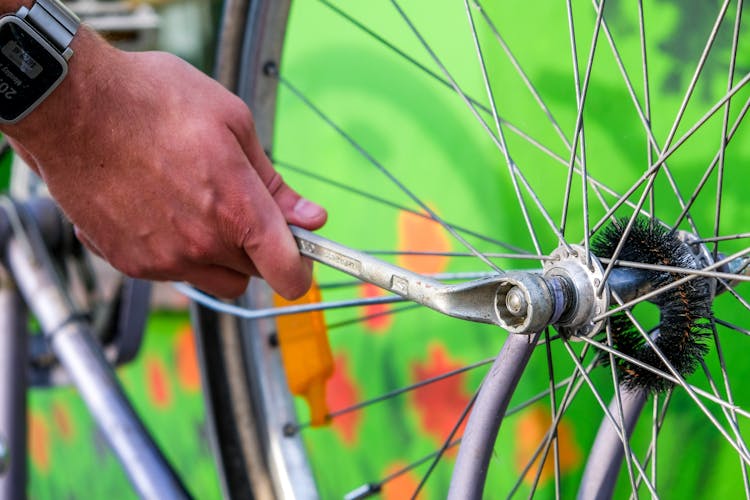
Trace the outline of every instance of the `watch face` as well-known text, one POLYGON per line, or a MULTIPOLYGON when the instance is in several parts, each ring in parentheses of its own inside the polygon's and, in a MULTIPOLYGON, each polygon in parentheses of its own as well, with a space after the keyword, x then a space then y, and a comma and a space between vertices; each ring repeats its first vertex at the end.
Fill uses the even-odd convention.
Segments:
POLYGON ((67 65, 64 59, 37 33, 20 18, 11 15, 0 18, 0 122, 14 122, 19 120, 29 112, 47 96, 63 79, 67 71, 67 65))

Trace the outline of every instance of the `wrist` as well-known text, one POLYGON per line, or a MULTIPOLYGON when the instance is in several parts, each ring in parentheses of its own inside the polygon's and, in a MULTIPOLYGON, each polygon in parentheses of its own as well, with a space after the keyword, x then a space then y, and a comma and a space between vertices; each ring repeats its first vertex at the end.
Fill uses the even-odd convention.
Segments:
POLYGON ((81 116, 94 109, 93 99, 96 92, 111 76, 103 69, 104 63, 112 59, 117 51, 92 30, 81 25, 70 45, 73 55, 68 62, 68 73, 61 83, 30 113, 15 124, 3 124, 0 129, 5 134, 14 139, 33 154, 36 147, 55 143, 75 135, 76 128, 83 123, 81 116))

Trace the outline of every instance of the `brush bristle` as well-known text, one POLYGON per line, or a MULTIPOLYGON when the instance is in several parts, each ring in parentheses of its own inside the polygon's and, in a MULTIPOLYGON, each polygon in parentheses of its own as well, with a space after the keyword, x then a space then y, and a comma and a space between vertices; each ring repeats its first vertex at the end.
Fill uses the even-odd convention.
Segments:
MULTIPOLYGON (((709 349, 705 342, 711 333, 710 325, 712 316, 711 305, 712 296, 709 278, 697 277, 663 292, 651 301, 659 307, 661 316, 658 333, 652 337, 654 343, 678 373, 684 377, 692 374, 709 349)), ((687 246, 672 232, 644 217, 639 217, 634 223, 622 249, 617 258, 621 260, 684 268, 697 269, 697 263, 687 246)), ((629 356, 666 373, 671 372, 624 312, 611 315, 609 323, 614 348, 629 356)), ((672 381, 622 358, 614 357, 621 383, 630 389, 651 391, 655 393, 664 392, 673 386, 672 381)), ((628 220, 622 219, 603 228, 592 241, 592 252, 600 258, 611 258, 624 233, 628 220)), ((648 271, 644 274, 656 289, 686 276, 682 274, 657 271, 648 271)))

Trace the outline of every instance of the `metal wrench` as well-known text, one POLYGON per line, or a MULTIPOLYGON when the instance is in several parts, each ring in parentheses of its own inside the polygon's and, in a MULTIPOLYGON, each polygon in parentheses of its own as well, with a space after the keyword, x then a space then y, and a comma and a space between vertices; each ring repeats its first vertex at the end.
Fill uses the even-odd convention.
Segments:
POLYGON ((502 312, 507 312, 506 303, 519 314, 510 314, 518 317, 521 323, 527 314, 525 307, 531 302, 526 298, 512 296, 509 300, 507 292, 517 284, 513 276, 523 274, 524 280, 529 273, 508 273, 455 284, 446 284, 442 282, 399 267, 359 251, 347 247, 296 226, 289 226, 297 242, 301 254, 316 261, 344 272, 358 279, 370 283, 446 315, 470 321, 492 324, 508 328, 508 321, 501 316, 502 312))

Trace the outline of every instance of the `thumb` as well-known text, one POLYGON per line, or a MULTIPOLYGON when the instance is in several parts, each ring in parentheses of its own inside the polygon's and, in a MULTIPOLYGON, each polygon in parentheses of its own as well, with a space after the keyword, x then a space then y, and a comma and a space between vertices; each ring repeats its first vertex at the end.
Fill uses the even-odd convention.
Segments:
POLYGON ((325 209, 319 205, 301 196, 284 182, 280 174, 274 171, 266 185, 282 213, 287 222, 304 228, 310 230, 314 230, 323 226, 327 219, 327 213, 325 209))

